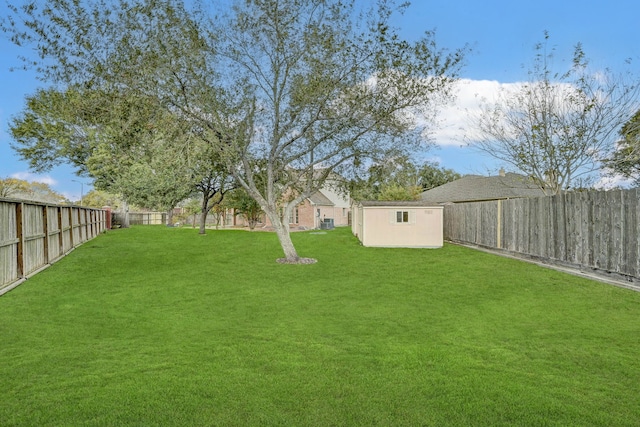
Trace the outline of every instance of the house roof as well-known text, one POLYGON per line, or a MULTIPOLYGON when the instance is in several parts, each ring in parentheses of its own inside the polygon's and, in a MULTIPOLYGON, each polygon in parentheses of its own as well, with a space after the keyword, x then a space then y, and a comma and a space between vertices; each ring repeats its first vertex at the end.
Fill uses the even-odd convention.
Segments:
POLYGON ((422 200, 412 201, 380 201, 377 200, 373 201, 362 201, 358 203, 364 207, 437 207, 437 204, 430 202, 422 200))
POLYGON ((491 176, 467 175, 462 178, 434 188, 426 191, 421 194, 421 199, 432 203, 463 202, 519 198, 542 197, 546 194, 535 184, 533 180, 523 175, 512 173, 505 173, 507 174, 496 176, 491 176))
POLYGON ((327 197, 320 191, 315 191, 312 195, 308 197, 308 199, 313 205, 324 206, 334 206, 335 204, 327 197))

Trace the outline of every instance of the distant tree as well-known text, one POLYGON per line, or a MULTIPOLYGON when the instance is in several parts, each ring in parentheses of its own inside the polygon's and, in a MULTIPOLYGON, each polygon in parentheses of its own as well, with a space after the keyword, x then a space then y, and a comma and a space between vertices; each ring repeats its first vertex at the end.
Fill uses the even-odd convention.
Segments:
POLYGON ((0 180, 0 198, 7 198, 16 197, 27 192, 29 187, 28 182, 21 180, 13 178, 5 178, 0 180))
MULTIPOLYGON (((93 90, 72 86, 63 91, 52 88, 39 90, 34 95, 27 97, 26 109, 11 121, 10 130, 14 140, 12 146, 23 160, 28 161, 31 169, 38 172, 46 171, 61 163, 68 163, 75 168, 78 175, 94 179, 94 187, 100 190, 121 194, 125 205, 132 203, 143 206, 151 201, 158 205, 156 198, 172 193, 158 188, 159 179, 152 179, 157 176, 162 161, 156 158, 152 173, 148 163, 153 153, 160 153, 167 148, 167 140, 176 136, 175 130, 168 138, 161 138, 172 130, 158 128, 166 122, 166 115, 151 98, 115 92, 107 93, 102 90, 93 90), (156 196, 139 189, 147 182, 154 182, 152 188, 157 190, 156 196)), ((162 159, 166 165, 168 160, 181 160, 179 156, 166 157, 162 159)), ((175 164, 167 164, 169 170, 174 171, 175 164)), ((173 183, 165 181, 166 185, 173 186, 173 183)), ((181 185, 185 180, 176 181, 181 185)))
POLYGON ((615 173, 620 174, 627 178, 634 178, 639 186, 640 184, 640 110, 638 110, 632 118, 624 124, 620 132, 622 138, 617 143, 616 149, 610 158, 606 161, 606 166, 615 173))
POLYGON ((255 227, 261 220, 264 214, 258 202, 253 198, 242 188, 237 188, 231 192, 225 203, 225 207, 235 209, 236 214, 242 215, 246 219, 250 229, 253 230, 255 227))
POLYGON ((83 196, 83 205, 87 207, 97 208, 101 208, 105 206, 108 206, 115 210, 119 208, 122 205, 121 196, 110 193, 104 191, 93 189, 83 196))
POLYGON ((398 197, 409 197, 413 200, 414 196, 408 196, 409 194, 413 195, 419 193, 419 181, 416 164, 412 161, 408 155, 395 153, 388 153, 386 155, 370 165, 365 172, 352 182, 351 191, 351 197, 357 200, 379 200, 382 193, 386 194, 383 198, 393 197, 391 200, 399 200, 398 197), (399 191, 400 187, 405 190, 399 191))
POLYGON ((418 200, 420 193, 420 188, 417 186, 402 186, 396 183, 392 183, 386 185, 382 187, 377 199, 383 201, 397 201, 418 200))
POLYGON ((448 53, 437 47, 432 32, 412 44, 402 39, 390 23, 395 12, 404 10, 405 4, 396 8, 392 0, 381 0, 367 11, 356 10, 351 0, 286 0, 236 1, 226 10, 223 2, 211 2, 211 11, 200 5, 189 9, 180 0, 122 0, 114 2, 79 2, 68 0, 51 0, 42 8, 33 2, 22 8, 11 6, 4 28, 17 43, 33 44, 41 58, 34 60, 43 77, 66 85, 75 84, 112 91, 121 90, 155 97, 162 108, 200 128, 201 138, 219 149, 230 173, 260 205, 274 225, 287 262, 301 262, 292 242, 286 218, 298 203, 320 188, 333 171, 348 174, 390 147, 406 150, 424 145, 422 121, 415 120, 419 116, 431 118, 434 110, 450 96, 453 82, 461 66, 466 49, 448 53), (265 161, 267 185, 260 189, 253 176, 257 161, 265 161), (22 20, 27 31, 13 24, 22 20), (283 216, 280 205, 286 198, 283 216))
POLYGON ((418 181, 422 192, 456 180, 463 176, 451 169, 440 167, 439 163, 435 162, 426 162, 418 168, 418 181))
POLYGON ((193 216, 192 221, 192 225, 195 229, 197 220, 197 215, 201 210, 201 202, 197 198, 193 197, 188 199, 183 205, 184 211, 185 216, 193 216))
POLYGON ((21 199, 45 203, 60 204, 69 202, 64 196, 51 188, 48 184, 41 182, 33 182, 12 178, 0 179, 0 197, 21 199))
POLYGON ((65 196, 57 192, 51 188, 48 184, 41 182, 29 182, 28 191, 31 195, 31 199, 35 201, 54 203, 58 204, 63 203, 67 203, 68 201, 65 196))
POLYGON ((223 170, 211 168, 209 174, 205 176, 196 184, 196 188, 201 196, 201 202, 200 211, 201 213, 199 229, 199 234, 206 234, 206 220, 209 213, 214 207, 222 203, 227 193, 235 188, 235 183, 230 175, 223 170))
POLYGON ((390 155, 370 166, 364 176, 352 183, 352 197, 357 200, 417 200, 421 192, 426 190, 460 178, 461 176, 453 170, 439 167, 438 163, 428 161, 420 164, 412 160, 406 155, 390 155))
MULTIPOLYGON (((125 198, 143 207, 167 212, 167 225, 173 225, 173 210, 179 203, 194 193, 194 186, 191 175, 186 167, 184 160, 167 151, 160 153, 154 150, 149 158, 143 161, 138 161, 120 172, 114 184, 120 193, 124 194, 125 198)), ((154 149, 162 150, 162 145, 155 145, 154 149)))
POLYGON ((545 34, 545 42, 536 46, 536 56, 530 73, 530 81, 514 91, 503 90, 496 101, 483 105, 482 114, 475 118, 475 134, 470 136, 471 144, 497 159, 510 164, 525 175, 532 177, 547 194, 555 194, 573 187, 587 176, 601 167, 601 162, 612 150, 616 133, 620 127, 638 107, 638 82, 626 83, 623 77, 614 75, 607 70, 591 71, 581 45, 575 46, 571 68, 562 73, 552 71, 553 50, 547 53, 548 34, 545 34))

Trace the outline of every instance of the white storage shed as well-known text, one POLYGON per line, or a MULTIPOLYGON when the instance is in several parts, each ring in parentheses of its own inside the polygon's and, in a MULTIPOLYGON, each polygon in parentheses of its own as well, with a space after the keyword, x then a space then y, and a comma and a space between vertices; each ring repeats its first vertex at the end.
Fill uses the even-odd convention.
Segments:
POLYGON ((358 238, 364 246, 379 247, 439 248, 443 246, 443 206, 423 201, 362 201, 352 206, 352 231, 358 238))

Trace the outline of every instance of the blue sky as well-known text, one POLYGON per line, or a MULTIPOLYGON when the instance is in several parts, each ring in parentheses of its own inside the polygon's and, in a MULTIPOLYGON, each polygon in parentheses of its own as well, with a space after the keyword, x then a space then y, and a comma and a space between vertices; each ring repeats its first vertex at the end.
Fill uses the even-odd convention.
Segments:
MULTIPOLYGON (((450 0, 414 0, 405 15, 397 20, 403 36, 410 39, 420 36, 426 30, 435 30, 438 43, 442 47, 452 49, 469 44, 473 50, 462 73, 465 84, 457 102, 462 103, 469 100, 471 95, 490 91, 501 83, 513 83, 527 79, 526 68, 533 58, 535 44, 542 41, 545 29, 550 35, 550 45, 556 47, 558 64, 570 60, 573 46, 580 41, 593 67, 622 70, 626 59, 631 59, 633 68, 640 71, 640 26, 637 21, 640 11, 638 0, 534 0, 450 0)), ((85 193, 91 188, 89 179, 76 177, 70 167, 58 167, 45 174, 35 175, 29 171, 28 164, 19 160, 9 145, 8 121, 22 110, 25 97, 43 85, 32 72, 18 71, 10 72, 9 67, 21 65, 17 57, 22 52, 16 48, 0 32, 0 177, 15 177, 48 183, 55 190, 74 200, 79 200, 82 186, 85 193)), ((494 173, 502 165, 464 145, 460 131, 464 124, 463 109, 449 108, 442 129, 434 134, 437 147, 424 153, 425 158, 439 161, 442 166, 453 169, 461 173, 494 173)))

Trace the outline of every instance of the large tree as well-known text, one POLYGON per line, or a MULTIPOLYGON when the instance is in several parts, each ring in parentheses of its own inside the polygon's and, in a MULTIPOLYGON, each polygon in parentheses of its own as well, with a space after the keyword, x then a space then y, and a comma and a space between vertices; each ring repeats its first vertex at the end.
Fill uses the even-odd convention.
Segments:
POLYGON ((32 170, 45 171, 64 161, 74 167, 78 175, 94 179, 95 188, 121 194, 126 202, 150 208, 171 210, 176 204, 194 191, 193 172, 187 156, 177 154, 187 153, 189 134, 165 109, 159 107, 155 98, 116 91, 91 90, 75 86, 62 91, 52 88, 38 91, 33 95, 28 97, 25 110, 11 121, 10 129, 15 142, 11 145, 22 158, 28 161, 32 170))
POLYGON ((425 145, 423 120, 414 120, 420 116, 431 117, 436 107, 447 97, 463 59, 464 49, 449 53, 438 48, 431 32, 412 44, 401 39, 390 23, 392 16, 403 9, 390 0, 381 0, 370 8, 348 0, 260 0, 236 1, 231 8, 213 10, 220 2, 188 8, 179 0, 140 0, 105 2, 52 0, 40 9, 31 3, 21 8, 14 7, 4 26, 18 43, 34 42, 41 57, 35 62, 43 77, 67 84, 77 84, 109 92, 122 90, 156 98, 160 106, 197 129, 200 138, 219 151, 229 173, 258 202, 274 226, 287 262, 302 262, 291 241, 286 217, 299 202, 320 188, 333 172, 348 174, 390 148, 405 151, 425 145), (264 165, 265 187, 255 181, 256 165, 264 165))
MULTIPOLYGON (((52 166, 65 162, 75 167, 77 174, 94 179, 96 188, 120 194, 127 202, 148 208, 167 210, 171 221, 172 207, 196 190, 202 195, 203 221, 213 205, 220 202, 225 191, 232 188, 231 179, 220 160, 220 152, 193 135, 202 131, 188 127, 189 123, 173 118, 170 113, 153 102, 155 98, 136 96, 116 92, 106 93, 78 88, 69 89, 63 92, 52 88, 39 91, 28 97, 25 110, 12 120, 10 127, 14 140, 13 147, 21 157, 29 162, 31 169, 39 172, 49 170, 52 166)), ((204 227, 199 230, 204 235, 204 227)))
POLYGON ((230 70, 236 76, 235 85, 243 88, 251 119, 246 138, 240 139, 226 151, 233 162, 240 165, 236 177, 249 194, 257 200, 276 230, 288 263, 300 260, 289 237, 288 218, 292 209, 308 196, 322 187, 333 172, 349 175, 359 163, 394 148, 403 152, 420 144, 421 131, 413 119, 415 115, 428 113, 448 92, 452 78, 460 65, 461 54, 446 55, 437 50, 431 33, 412 45, 401 39, 388 22, 394 11, 392 2, 380 1, 376 7, 358 16, 353 9, 353 2, 285 0, 238 3, 221 34, 221 51, 230 70), (254 176, 256 158, 265 162, 266 184, 263 190, 254 176))
POLYGON ((554 194, 581 185, 591 174, 601 168, 602 162, 611 152, 618 130, 638 106, 638 82, 628 81, 626 76, 615 75, 607 70, 591 70, 581 45, 575 47, 570 68, 565 71, 555 72, 553 65, 554 49, 548 50, 548 34, 545 34, 545 41, 536 46, 536 56, 529 74, 531 80, 520 85, 512 85, 498 94, 496 101, 484 103, 481 114, 474 118, 474 132, 469 136, 472 145, 501 161, 508 163, 526 175, 532 177, 547 194, 554 194))

